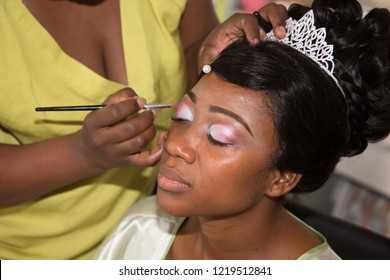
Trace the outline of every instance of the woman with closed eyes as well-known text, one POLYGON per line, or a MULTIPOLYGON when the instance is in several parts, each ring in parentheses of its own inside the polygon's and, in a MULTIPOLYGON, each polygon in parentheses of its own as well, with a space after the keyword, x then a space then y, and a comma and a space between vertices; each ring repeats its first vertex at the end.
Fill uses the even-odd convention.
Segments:
POLYGON ((298 5, 292 6, 289 11, 291 18, 287 23, 287 40, 277 40, 269 33, 266 40, 255 47, 244 41, 237 41, 227 48, 207 67, 197 84, 189 91, 178 105, 168 134, 161 137, 164 146, 158 174, 158 188, 156 196, 145 199, 131 208, 100 250, 97 259, 340 259, 322 235, 286 210, 281 203, 285 194, 292 192, 306 192, 318 189, 326 181, 340 159, 361 153, 370 141, 382 139, 390 133, 390 84, 389 57, 390 15, 387 9, 374 9, 363 18, 359 3, 353 0, 341 1, 314 1, 312 10, 298 5), (307 38, 316 38, 310 51, 295 44, 297 36, 307 38), (325 51, 326 63, 321 60, 325 51))

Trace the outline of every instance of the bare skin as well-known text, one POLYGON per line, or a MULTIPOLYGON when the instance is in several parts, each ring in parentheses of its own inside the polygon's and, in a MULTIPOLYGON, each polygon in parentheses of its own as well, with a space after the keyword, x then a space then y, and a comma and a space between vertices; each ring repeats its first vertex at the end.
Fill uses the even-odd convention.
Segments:
POLYGON ((126 71, 124 61, 124 55, 122 43, 120 19, 119 1, 113 0, 100 1, 97 5, 80 4, 72 1, 23 0, 26 6, 34 16, 51 35, 66 53, 102 76, 111 80, 125 84, 127 83, 126 71))
POLYGON ((273 211, 266 212, 268 216, 263 215, 259 216, 257 212, 253 212, 251 217, 248 215, 243 215, 222 221, 197 218, 189 218, 181 227, 165 259, 191 259, 195 260, 204 259, 254 259, 293 260, 298 258, 304 253, 321 243, 320 239, 294 219, 281 207, 273 205, 273 211), (253 219, 257 223, 249 223, 248 219, 253 219))

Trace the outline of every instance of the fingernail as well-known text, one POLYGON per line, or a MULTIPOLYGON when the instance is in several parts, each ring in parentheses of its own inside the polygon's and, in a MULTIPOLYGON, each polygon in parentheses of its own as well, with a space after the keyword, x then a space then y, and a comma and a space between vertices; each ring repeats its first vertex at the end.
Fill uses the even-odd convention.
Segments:
POLYGON ((258 38, 254 38, 252 41, 253 46, 254 45, 257 45, 260 41, 258 38))
POLYGON ((283 34, 284 36, 286 32, 284 27, 283 26, 279 26, 278 28, 277 26, 277 31, 278 31, 281 36, 283 34))
POLYGON ((140 108, 144 108, 142 107, 146 104, 146 100, 143 98, 136 98, 136 101, 139 107, 140 108))

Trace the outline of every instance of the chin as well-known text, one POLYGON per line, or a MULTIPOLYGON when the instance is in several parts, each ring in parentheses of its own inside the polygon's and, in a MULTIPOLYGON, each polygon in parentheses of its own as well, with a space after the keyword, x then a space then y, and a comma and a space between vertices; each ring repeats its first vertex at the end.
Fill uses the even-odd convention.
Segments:
POLYGON ((161 210, 175 217, 187 217, 189 213, 189 211, 179 202, 183 202, 183 200, 178 197, 175 197, 175 196, 165 192, 161 190, 158 190, 156 195, 156 199, 157 203, 161 210))

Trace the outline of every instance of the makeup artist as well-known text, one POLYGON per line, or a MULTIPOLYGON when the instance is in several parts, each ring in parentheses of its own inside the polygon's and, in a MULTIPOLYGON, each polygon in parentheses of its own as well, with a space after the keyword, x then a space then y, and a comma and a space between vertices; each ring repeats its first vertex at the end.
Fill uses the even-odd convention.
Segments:
MULTIPOLYGON (((128 207, 141 198, 150 194, 155 184, 154 166, 160 158, 162 147, 155 141, 156 132, 165 130, 169 124, 170 108, 157 112, 139 109, 146 103, 176 103, 197 78, 197 62, 200 44, 218 23, 211 0, 141 0, 137 1, 115 0, 0 0, 0 226, 0 259, 90 259, 101 241, 118 221, 128 207), (106 104, 105 108, 92 112, 34 112, 35 107, 46 106, 102 104, 106 104)), ((256 19, 250 16, 235 20, 214 34, 203 49, 201 61, 214 57, 225 42, 247 34, 254 44, 260 35, 256 19), (218 38, 218 43, 214 44, 212 38, 218 38)), ((275 5, 261 11, 263 17, 273 13, 269 20, 277 24, 279 11, 275 5)))

